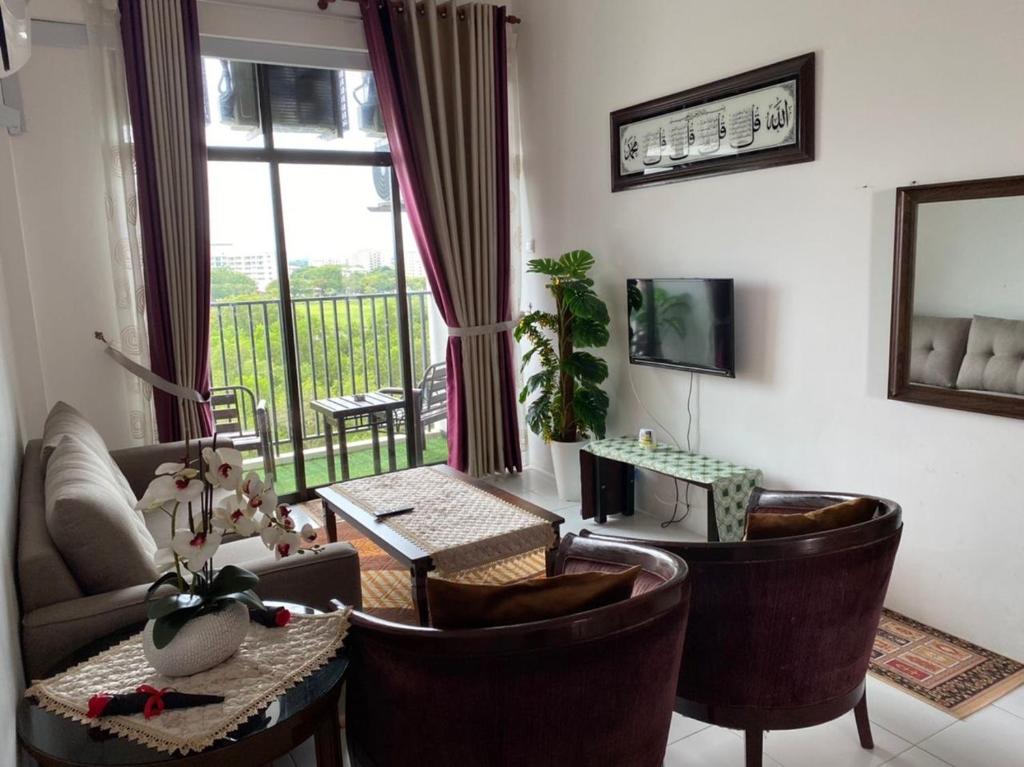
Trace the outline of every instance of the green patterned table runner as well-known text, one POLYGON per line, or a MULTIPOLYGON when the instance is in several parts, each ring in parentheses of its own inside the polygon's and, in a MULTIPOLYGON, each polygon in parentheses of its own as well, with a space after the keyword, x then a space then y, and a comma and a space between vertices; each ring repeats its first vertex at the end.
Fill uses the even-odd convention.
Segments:
POLYGON ((686 452, 666 445, 660 445, 654 449, 643 448, 634 437, 616 437, 590 442, 584 449, 596 456, 619 461, 688 481, 711 485, 719 536, 722 541, 739 541, 743 535, 746 508, 751 492, 762 481, 762 472, 710 457, 686 452))

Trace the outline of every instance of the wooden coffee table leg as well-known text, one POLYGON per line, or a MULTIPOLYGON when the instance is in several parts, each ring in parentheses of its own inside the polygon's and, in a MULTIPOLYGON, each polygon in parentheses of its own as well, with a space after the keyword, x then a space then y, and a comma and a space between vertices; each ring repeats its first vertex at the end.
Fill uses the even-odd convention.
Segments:
POLYGON ((321 718, 314 733, 315 750, 317 767, 341 767, 342 761, 340 734, 340 727, 337 708, 329 706, 321 718))
POLYGON ((414 608, 416 611, 420 626, 429 626, 429 612, 427 598, 427 570, 420 566, 414 564, 410 570, 412 582, 412 595, 414 608))
POLYGON ((329 542, 335 542, 338 540, 337 535, 337 530, 336 515, 329 505, 326 500, 322 500, 322 506, 324 519, 327 530, 329 542))

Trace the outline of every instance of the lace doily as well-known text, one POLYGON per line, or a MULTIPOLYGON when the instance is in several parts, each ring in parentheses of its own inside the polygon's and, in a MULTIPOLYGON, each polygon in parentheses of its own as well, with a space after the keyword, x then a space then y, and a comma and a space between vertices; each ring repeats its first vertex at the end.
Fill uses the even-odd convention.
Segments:
POLYGON ((80 664, 49 679, 35 682, 24 694, 46 710, 101 729, 163 752, 188 754, 209 747, 269 705, 274 699, 328 663, 341 645, 348 628, 347 611, 314 615, 295 615, 286 627, 269 629, 253 623, 238 652, 227 661, 207 671, 189 677, 169 678, 157 674, 144 658, 141 632, 80 664), (159 689, 171 687, 180 692, 224 696, 223 703, 184 709, 167 710, 147 721, 142 714, 89 719, 88 700, 97 693, 130 693, 144 683, 159 689))
POLYGON ((370 513, 377 514, 402 506, 412 506, 415 511, 382 519, 379 523, 387 526, 431 555, 436 569, 442 573, 455 573, 476 568, 553 545, 554 533, 551 523, 520 507, 452 476, 429 467, 413 469, 359 479, 331 486, 333 490, 347 497, 370 513))

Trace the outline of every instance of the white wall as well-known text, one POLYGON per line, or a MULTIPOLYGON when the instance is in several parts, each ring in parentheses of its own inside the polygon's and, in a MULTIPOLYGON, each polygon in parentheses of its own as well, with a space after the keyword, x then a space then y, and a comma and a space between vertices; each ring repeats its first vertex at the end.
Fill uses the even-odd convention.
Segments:
POLYGON ((1020 320, 1024 319, 1024 196, 928 203, 918 206, 915 265, 914 314, 969 317, 978 315, 1020 320))
MULTIPOLYGON (((14 583, 14 553, 16 537, 16 515, 22 444, 16 400, 17 383, 14 371, 15 365, 11 335, 14 306, 6 303, 0 307, 0 542, 0 614, 3 618, 0 634, 0 764, 16 765, 17 753, 15 725, 17 704, 23 688, 18 633, 19 613, 14 583)), ((18 247, 15 228, 12 224, 9 205, 0 203, 0 297, 10 288, 4 265, 12 247, 18 247)), ((0 190, 10 181, 10 147, 6 131, 0 131, 0 190)), ((7 197, 0 197, 6 204, 7 197)))
MULTIPOLYGON (((597 288, 610 304, 613 338, 605 354, 610 364, 611 433, 627 433, 650 423, 629 390, 625 343, 624 279, 628 276, 722 276, 736 279, 738 379, 698 378, 699 446, 704 452, 764 469, 768 486, 861 491, 896 498, 904 507, 906 528, 888 603, 891 607, 1000 651, 1024 658, 1024 581, 1021 449, 1024 422, 886 400, 886 383, 895 188, 901 185, 1024 173, 1024 103, 1016 97, 1024 80, 1024 5, 1016 0, 984 0, 970 5, 944 0, 818 2, 738 0, 727 7, 689 0, 524 0, 519 7, 525 162, 537 255, 550 256, 574 247, 588 247, 598 259, 597 288), (810 51, 818 53, 817 160, 811 163, 611 194, 610 190, 608 116, 610 111, 810 51)), ((686 374, 638 367, 631 369, 636 386, 655 415, 680 436, 685 430, 686 374)), ((526 279, 527 301, 541 302, 533 277, 526 279)), ((647 489, 642 502, 665 511, 647 489)), ((670 498, 671 486, 658 485, 659 495, 670 498)))

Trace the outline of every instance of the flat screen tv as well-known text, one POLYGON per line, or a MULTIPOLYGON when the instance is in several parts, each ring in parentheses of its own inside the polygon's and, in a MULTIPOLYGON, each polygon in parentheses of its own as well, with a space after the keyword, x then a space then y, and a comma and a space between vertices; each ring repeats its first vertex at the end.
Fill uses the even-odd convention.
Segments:
POLYGON ((650 365, 731 377, 735 377, 734 346, 734 303, 732 279, 654 278, 652 279, 627 279, 627 293, 630 363, 650 365))

